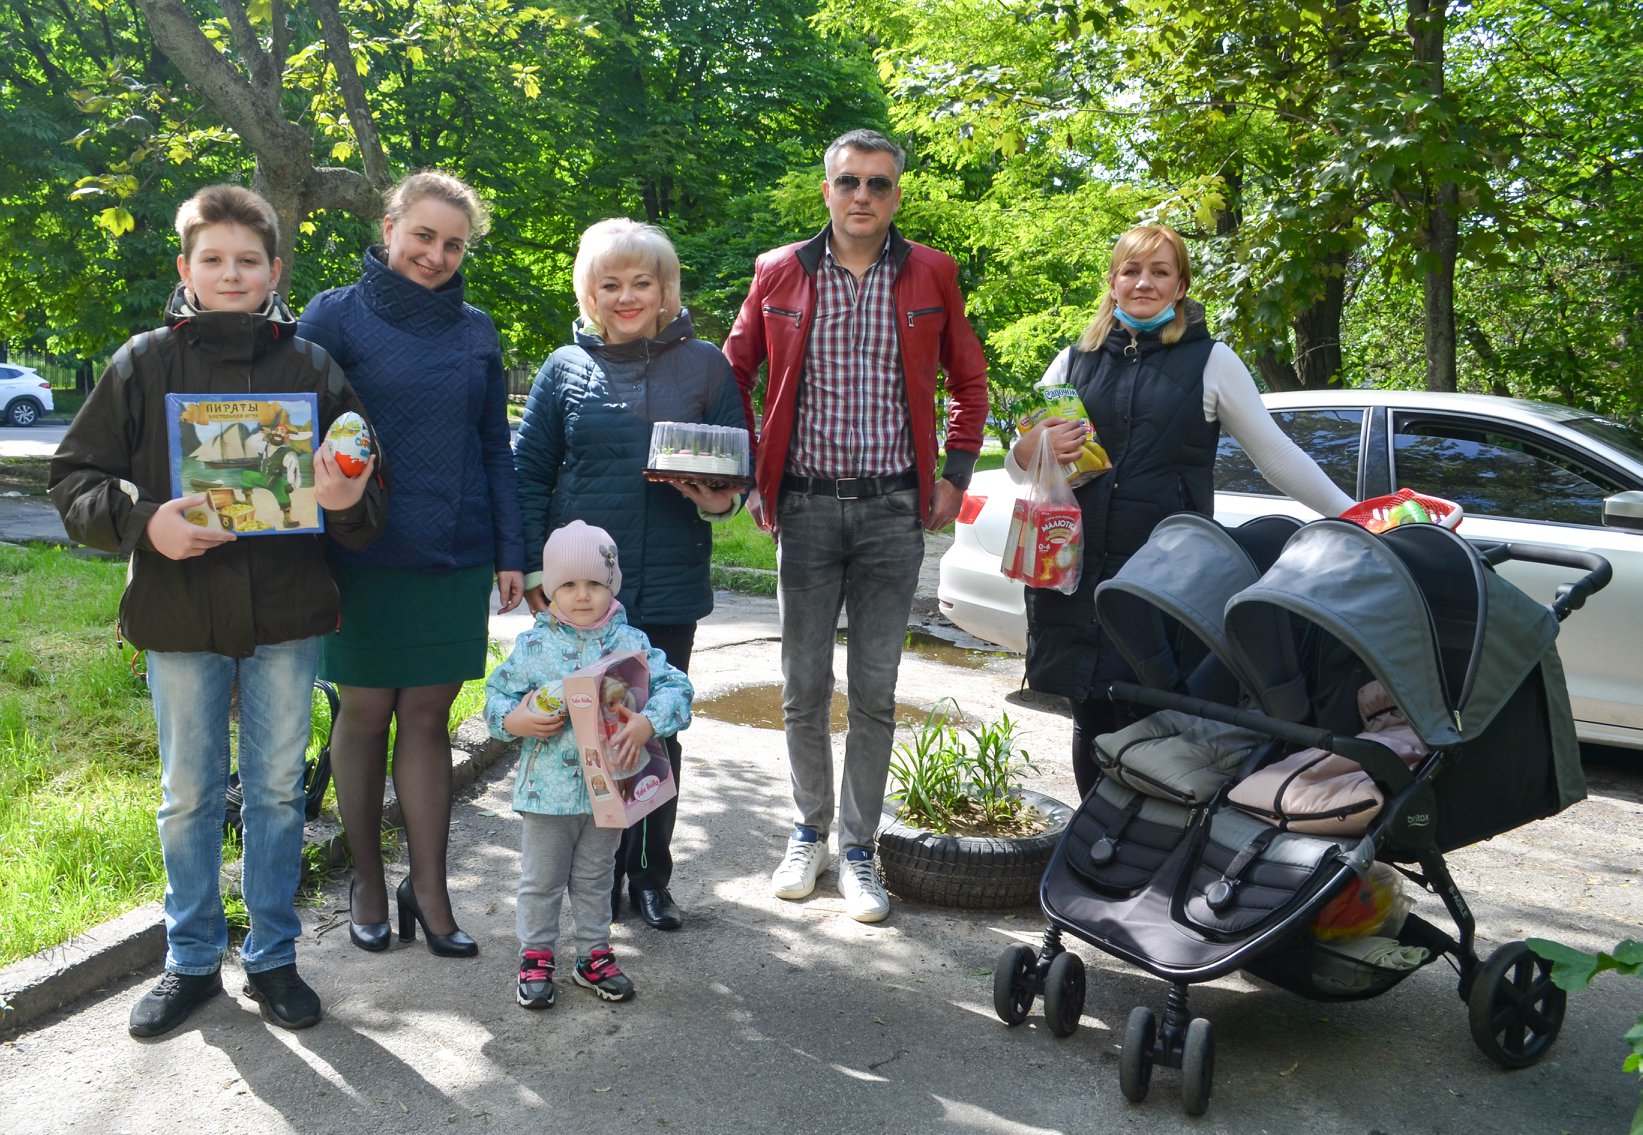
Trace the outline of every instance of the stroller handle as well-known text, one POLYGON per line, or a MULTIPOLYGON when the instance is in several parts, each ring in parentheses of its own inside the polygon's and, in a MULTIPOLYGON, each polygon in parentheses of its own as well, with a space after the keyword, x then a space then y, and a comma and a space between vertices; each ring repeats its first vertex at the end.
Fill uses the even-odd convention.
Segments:
POLYGON ((1571 613, 1581 608, 1589 597, 1608 585, 1612 579, 1612 567, 1607 559, 1599 554, 1533 543, 1510 542, 1478 546, 1479 555, 1493 566, 1511 559, 1586 572, 1583 576, 1573 582, 1559 585, 1549 608, 1560 623, 1571 613))

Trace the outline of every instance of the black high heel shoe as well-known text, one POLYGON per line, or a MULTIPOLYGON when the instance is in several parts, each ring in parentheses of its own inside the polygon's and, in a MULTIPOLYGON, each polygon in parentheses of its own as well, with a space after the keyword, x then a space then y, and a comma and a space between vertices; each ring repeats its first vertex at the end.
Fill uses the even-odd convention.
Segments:
POLYGON ((352 918, 354 883, 351 879, 349 893, 349 936, 353 946, 369 952, 381 952, 388 949, 391 941, 390 925, 386 920, 377 923, 365 924, 354 922, 352 918))
POLYGON ((472 957, 478 954, 477 942, 458 928, 448 935, 433 934, 429 929, 415 897, 409 875, 397 886, 396 897, 398 912, 399 934, 402 941, 415 941, 417 924, 421 925, 430 952, 440 957, 472 957))

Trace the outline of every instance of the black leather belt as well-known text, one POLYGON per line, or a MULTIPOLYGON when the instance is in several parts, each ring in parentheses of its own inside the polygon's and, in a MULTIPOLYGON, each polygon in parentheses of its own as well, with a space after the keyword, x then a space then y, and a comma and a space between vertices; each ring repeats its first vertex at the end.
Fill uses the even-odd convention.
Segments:
POLYGON ((832 497, 843 500, 872 498, 903 490, 916 489, 919 483, 916 468, 901 473, 886 476, 830 479, 806 477, 785 472, 782 479, 782 491, 832 497))

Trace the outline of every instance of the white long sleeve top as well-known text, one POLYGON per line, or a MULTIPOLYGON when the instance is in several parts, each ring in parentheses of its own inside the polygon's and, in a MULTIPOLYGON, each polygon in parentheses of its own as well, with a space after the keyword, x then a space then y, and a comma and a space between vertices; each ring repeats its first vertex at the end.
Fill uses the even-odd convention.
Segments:
MULTIPOLYGON (((1224 343, 1216 342, 1206 363, 1203 378, 1203 412, 1206 421, 1218 421, 1243 448, 1264 477, 1279 491, 1325 516, 1338 516, 1355 503, 1278 427, 1264 405, 1250 371, 1233 350, 1224 343)), ((1039 384, 1043 387, 1068 385, 1072 347, 1056 355, 1039 384)), ((1013 446, 1006 457, 1005 467, 1014 483, 1023 483, 1027 477, 1013 446)))

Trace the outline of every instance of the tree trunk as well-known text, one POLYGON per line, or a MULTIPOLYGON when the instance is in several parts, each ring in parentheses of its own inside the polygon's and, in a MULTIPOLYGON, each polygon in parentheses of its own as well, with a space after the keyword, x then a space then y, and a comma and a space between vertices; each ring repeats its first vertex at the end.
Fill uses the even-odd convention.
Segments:
MULTIPOLYGON (((272 5, 272 17, 280 22, 273 40, 280 53, 268 67, 252 59, 253 73, 242 71, 210 40, 180 0, 137 0, 155 43, 186 80, 256 158, 253 189, 269 201, 279 218, 280 234, 277 247, 284 269, 276 287, 287 295, 294 263, 295 237, 303 220, 315 209, 342 209, 371 220, 381 214, 379 191, 386 186, 387 168, 361 89, 351 68, 351 53, 335 3, 321 3, 320 10, 330 16, 330 51, 344 91, 350 120, 369 177, 351 169, 313 165, 313 143, 308 129, 286 118, 279 103, 279 84, 285 40, 283 5, 272 5)), ((229 5, 230 24, 248 51, 255 47, 255 33, 240 7, 229 5)))
MULTIPOLYGON (((1453 181, 1428 182, 1424 187, 1423 241, 1428 260, 1424 282, 1424 306, 1427 388, 1436 391, 1456 390, 1456 342, 1454 308, 1454 277, 1458 246, 1458 189, 1453 181)), ((1408 0, 1407 32, 1411 44, 1417 81, 1423 81, 1432 103, 1442 99, 1445 89, 1445 41, 1448 0, 1408 0)))
POLYGON ((1325 276, 1323 295, 1300 312, 1293 321, 1296 356, 1294 370, 1298 389, 1317 390, 1339 386, 1342 363, 1341 326, 1345 295, 1345 272, 1347 254, 1343 251, 1329 257, 1325 262, 1329 273, 1325 276))

